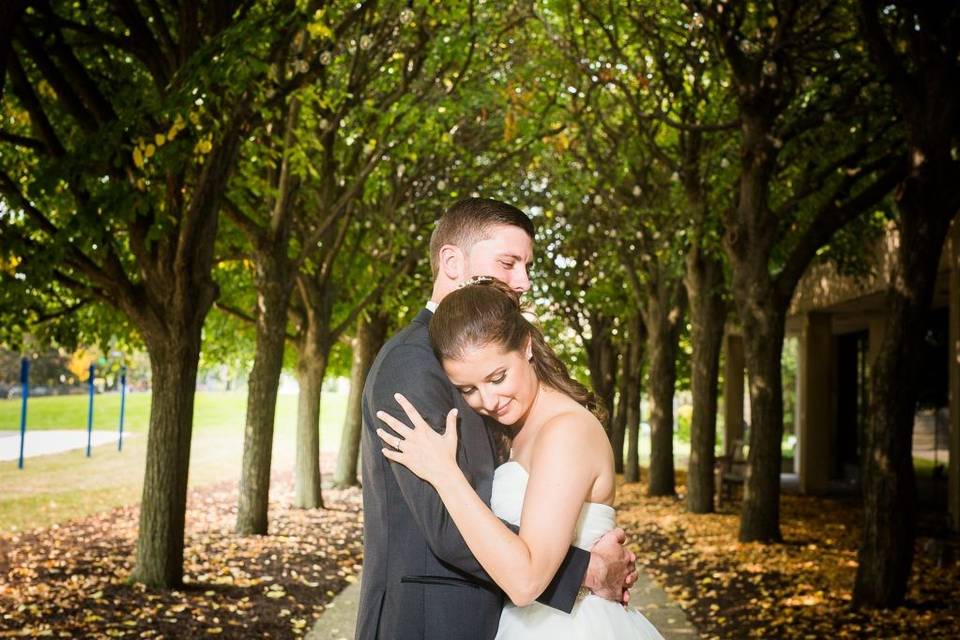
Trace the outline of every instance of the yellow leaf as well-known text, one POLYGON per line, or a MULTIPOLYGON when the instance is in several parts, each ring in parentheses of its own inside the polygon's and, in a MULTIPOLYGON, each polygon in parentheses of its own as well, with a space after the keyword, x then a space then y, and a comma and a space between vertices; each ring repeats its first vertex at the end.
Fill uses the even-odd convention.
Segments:
POLYGON ((134 163, 137 168, 142 169, 144 165, 144 158, 139 148, 135 148, 133 151, 133 159, 134 163))
MULTIPOLYGON (((89 378, 89 368, 96 358, 95 355, 89 353, 81 348, 73 353, 70 360, 67 365, 67 369, 76 377, 79 382, 86 382, 89 378)), ((96 599, 102 596, 102 592, 98 592, 92 596, 96 599)))
POLYGON ((314 19, 307 27, 309 33, 313 38, 322 39, 332 38, 333 33, 324 20, 324 9, 318 9, 314 15, 314 19))
POLYGON ((149 158, 153 156, 156 150, 156 146, 152 144, 148 144, 146 148, 145 153, 146 158, 149 158))
POLYGON ((166 141, 166 137, 163 133, 155 134, 154 140, 157 147, 163 146, 166 141))
POLYGON ((5 260, 0 259, 0 269, 10 275, 13 275, 16 271, 17 266, 19 265, 22 260, 19 256, 11 256, 9 259, 5 260))
POLYGON ((510 142, 517 137, 517 129, 516 116, 512 110, 507 112, 504 118, 503 140, 506 142, 510 142))

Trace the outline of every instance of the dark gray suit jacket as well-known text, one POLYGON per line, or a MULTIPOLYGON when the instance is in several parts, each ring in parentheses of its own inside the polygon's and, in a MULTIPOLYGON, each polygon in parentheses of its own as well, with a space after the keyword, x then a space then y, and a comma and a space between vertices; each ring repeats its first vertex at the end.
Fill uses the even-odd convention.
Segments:
MULTIPOLYGON (((356 640, 420 640, 491 639, 495 636, 504 596, 472 555, 435 490, 401 465, 389 462, 380 452, 384 445, 374 431, 384 423, 375 418, 376 410, 384 410, 406 421, 406 417, 392 396, 399 392, 406 396, 430 425, 442 430, 447 412, 455 406, 460 412, 457 462, 480 497, 489 504, 496 457, 491 433, 479 415, 471 409, 445 375, 430 346, 427 330, 432 313, 424 308, 413 322, 386 343, 373 363, 363 393, 362 467, 364 524, 364 558, 356 640)), ((569 613, 585 574, 590 553, 572 547, 553 581, 539 601, 569 613)))

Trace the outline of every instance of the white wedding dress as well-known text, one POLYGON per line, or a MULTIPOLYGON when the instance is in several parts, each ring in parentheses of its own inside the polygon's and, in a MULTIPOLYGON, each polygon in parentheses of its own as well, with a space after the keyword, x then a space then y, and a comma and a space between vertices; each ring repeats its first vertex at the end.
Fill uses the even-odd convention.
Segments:
MULTIPOLYGON (((536 603, 521 608, 507 602, 502 610, 496 640, 538 640, 621 639, 663 640, 662 636, 648 620, 635 609, 627 609, 617 603, 590 594, 576 603, 570 614, 536 603)), ((517 462, 509 461, 496 469, 492 489, 491 508, 499 518, 519 526, 528 479, 527 471, 517 462)), ((596 503, 585 503, 576 527, 573 544, 588 551, 598 538, 615 527, 615 510, 607 505, 596 503)))

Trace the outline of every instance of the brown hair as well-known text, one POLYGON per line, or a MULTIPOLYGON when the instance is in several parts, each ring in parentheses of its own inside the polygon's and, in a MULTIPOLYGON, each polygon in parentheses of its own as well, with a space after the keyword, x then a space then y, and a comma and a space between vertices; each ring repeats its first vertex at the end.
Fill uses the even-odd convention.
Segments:
POLYGON ((533 240, 535 231, 532 221, 523 211, 511 205, 497 200, 482 198, 469 198, 457 202, 448 209, 439 220, 432 234, 430 244, 430 257, 432 274, 435 279, 439 270, 439 253, 441 247, 448 244, 459 247, 466 252, 477 242, 487 239, 492 228, 501 225, 514 226, 524 230, 533 240))
POLYGON ((498 343, 507 351, 519 351, 524 349, 529 337, 532 345, 532 362, 538 380, 549 387, 567 395, 585 407, 603 423, 606 419, 605 410, 591 391, 570 376, 568 369, 546 342, 542 332, 524 317, 519 294, 504 283, 494 278, 479 278, 476 283, 466 285, 448 294, 439 305, 429 325, 429 336, 435 355, 441 360, 461 358, 467 349, 498 343))

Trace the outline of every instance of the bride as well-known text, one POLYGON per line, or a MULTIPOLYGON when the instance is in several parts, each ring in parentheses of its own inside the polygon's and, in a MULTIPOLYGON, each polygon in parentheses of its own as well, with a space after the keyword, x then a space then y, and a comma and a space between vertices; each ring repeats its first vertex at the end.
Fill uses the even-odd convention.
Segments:
POLYGON ((387 445, 382 455, 409 468, 416 475, 433 485, 474 556, 510 599, 502 611, 497 639, 522 639, 628 638, 663 639, 653 625, 640 613, 599 597, 587 594, 567 614, 534 602, 556 573, 571 543, 585 549, 615 525, 613 453, 599 418, 602 413, 591 392, 570 377, 566 368, 546 343, 540 331, 523 317, 518 294, 499 281, 487 278, 450 293, 439 305, 429 327, 430 342, 447 375, 473 409, 512 429, 511 458, 495 471, 490 508, 479 498, 457 465, 457 410, 448 413, 443 435, 436 433, 402 395, 395 396, 414 428, 381 410, 376 416, 393 430, 378 429, 378 435, 387 445), (513 533, 503 521, 519 526, 519 534, 513 533))

